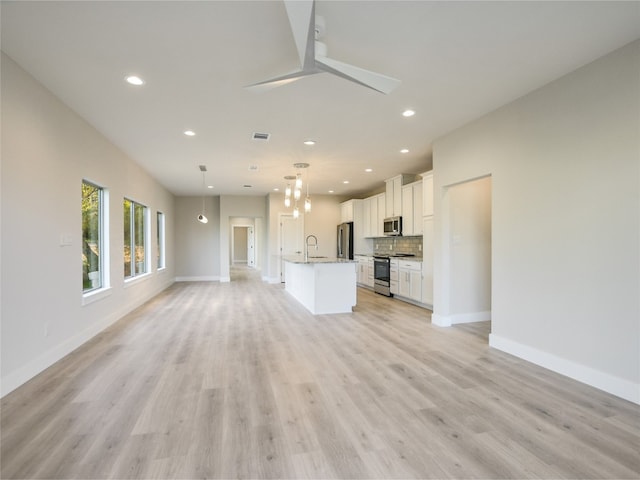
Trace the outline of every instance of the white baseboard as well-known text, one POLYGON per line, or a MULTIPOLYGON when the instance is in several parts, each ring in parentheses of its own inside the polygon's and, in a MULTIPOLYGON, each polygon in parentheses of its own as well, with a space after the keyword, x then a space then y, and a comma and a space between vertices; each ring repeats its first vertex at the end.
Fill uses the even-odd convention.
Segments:
POLYGON ((177 282, 188 282, 209 281, 220 281, 220 277, 216 276, 188 276, 186 277, 176 277, 175 280, 177 282))
POLYGON ((277 284, 281 283, 279 277, 273 277, 263 276, 262 279, 263 281, 268 283, 271 284, 277 284))
POLYGON ((432 324, 437 326, 444 327, 449 327, 452 325, 450 316, 442 315, 434 313, 433 312, 431 319, 432 324))
POLYGON ((490 346, 548 369, 611 394, 640 405, 640 384, 634 383, 589 367, 557 356, 494 334, 490 334, 489 341, 490 346))
POLYGON ((491 320, 491 311, 484 311, 480 312, 475 312, 460 314, 443 315, 434 313, 432 316, 432 324, 443 327, 448 327, 455 324, 472 323, 491 320))
POLYGON ((3 397, 28 381, 73 351, 118 320, 121 316, 119 311, 95 323, 88 328, 78 334, 55 346, 25 365, 2 378, 0 395, 3 397))
POLYGON ((169 281, 162 284, 147 296, 138 299, 112 312, 105 317, 97 321, 79 333, 54 346, 33 360, 3 377, 0 383, 0 397, 3 397, 54 364, 126 315, 154 297, 174 283, 169 281))

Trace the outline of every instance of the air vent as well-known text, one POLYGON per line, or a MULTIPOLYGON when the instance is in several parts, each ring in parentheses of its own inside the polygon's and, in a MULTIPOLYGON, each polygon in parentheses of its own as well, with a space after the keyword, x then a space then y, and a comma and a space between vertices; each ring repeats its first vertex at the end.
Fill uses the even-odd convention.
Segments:
POLYGON ((268 133, 262 133, 254 132, 253 135, 253 139, 255 140, 259 140, 268 141, 270 137, 270 134, 268 133))
POLYGON ((199 168, 201 172, 206 172, 207 170, 207 169, 206 165, 199 165, 199 168))

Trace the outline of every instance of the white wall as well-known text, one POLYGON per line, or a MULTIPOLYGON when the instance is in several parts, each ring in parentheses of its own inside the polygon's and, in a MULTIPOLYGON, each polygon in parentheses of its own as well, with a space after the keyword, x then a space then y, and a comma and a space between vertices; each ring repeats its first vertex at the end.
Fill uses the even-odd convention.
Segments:
POLYGON ((634 42, 438 140, 434 145, 435 215, 434 315, 446 315, 451 305, 446 286, 447 242, 443 227, 443 195, 448 185, 488 175, 492 175, 492 324, 491 345, 633 401, 640 402, 640 226, 639 169, 640 41, 634 42))
POLYGON ((171 284, 174 278, 174 197, 125 155, 2 53, 1 77, 2 113, 1 241, 1 361, 2 395, 6 394, 61 358, 100 331, 171 284), (81 215, 81 179, 88 179, 108 189, 110 198, 110 270, 112 288, 104 299, 82 306, 81 215), (151 232, 156 232, 156 211, 163 211, 166 219, 166 270, 156 272, 154 261, 152 273, 125 286, 123 260, 123 226, 122 203, 124 195, 142 203, 150 208, 151 232), (71 235, 71 246, 60 246, 60 235, 71 235))
POLYGON ((176 197, 176 204, 176 262, 175 272, 177 281, 203 281, 220 280, 220 258, 219 254, 220 246, 219 228, 220 218, 220 201, 219 196, 205 196, 205 213, 209 221, 206 225, 197 221, 197 215, 201 213, 202 207, 202 197, 176 197))

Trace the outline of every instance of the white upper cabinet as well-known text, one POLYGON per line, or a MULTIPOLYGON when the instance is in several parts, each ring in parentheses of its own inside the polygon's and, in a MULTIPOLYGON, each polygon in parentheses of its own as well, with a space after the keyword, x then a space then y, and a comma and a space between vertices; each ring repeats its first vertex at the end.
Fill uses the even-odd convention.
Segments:
POLYGON ((415 180, 415 175, 411 174, 400 174, 390 179, 386 180, 386 217, 403 216, 402 199, 402 186, 415 180))
POLYGON ((365 237, 379 237, 383 236, 383 221, 386 215, 385 206, 385 193, 381 193, 367 198, 363 200, 363 210, 365 229, 365 237))
POLYGON ((363 200, 362 211, 363 209, 363 237, 370 237, 374 236, 372 233, 371 210, 371 202, 369 198, 363 200))
POLYGON ((422 179, 423 184, 422 215, 425 216, 432 216, 434 213, 434 192, 433 173, 434 172, 430 171, 422 174, 423 180, 422 179))
POLYGON ((423 212, 423 183, 421 179, 419 181, 406 185, 402 187, 402 217, 403 223, 402 230, 402 234, 406 236, 417 235, 421 235, 423 228, 422 220, 423 212))
POLYGON ((354 212, 355 200, 349 200, 340 204, 341 210, 341 222, 354 222, 354 212))

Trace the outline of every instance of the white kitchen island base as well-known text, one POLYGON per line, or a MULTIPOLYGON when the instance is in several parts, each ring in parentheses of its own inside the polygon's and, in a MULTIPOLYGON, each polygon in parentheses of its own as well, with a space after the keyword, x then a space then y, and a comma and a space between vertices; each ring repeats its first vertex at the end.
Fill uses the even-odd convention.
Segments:
POLYGON ((285 290, 289 293, 313 314, 323 314, 350 313, 357 302, 356 272, 356 262, 350 260, 334 259, 310 259, 306 261, 298 257, 285 258, 285 290))

